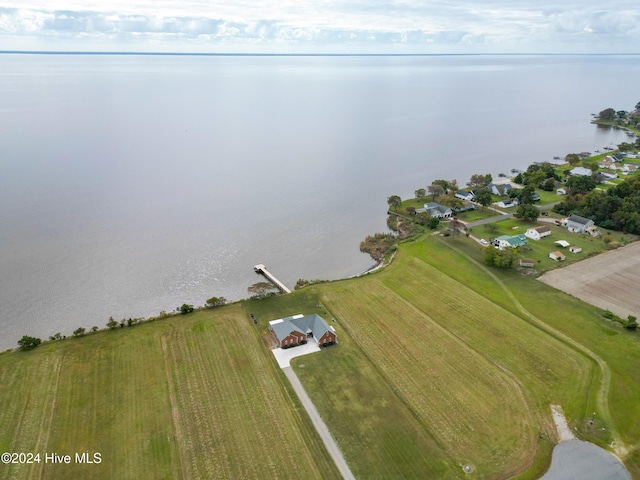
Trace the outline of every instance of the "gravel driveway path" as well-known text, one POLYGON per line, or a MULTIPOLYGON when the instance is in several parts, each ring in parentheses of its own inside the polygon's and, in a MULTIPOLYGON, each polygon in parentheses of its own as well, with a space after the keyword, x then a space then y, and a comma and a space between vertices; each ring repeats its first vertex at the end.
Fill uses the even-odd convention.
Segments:
POLYGON ((304 389, 297 376, 290 366, 281 368, 289 380, 305 409, 309 415, 313 424, 338 468, 341 474, 345 480, 355 480, 355 479, 335 441, 331 436, 329 431, 326 425, 320 416, 316 408, 304 389))

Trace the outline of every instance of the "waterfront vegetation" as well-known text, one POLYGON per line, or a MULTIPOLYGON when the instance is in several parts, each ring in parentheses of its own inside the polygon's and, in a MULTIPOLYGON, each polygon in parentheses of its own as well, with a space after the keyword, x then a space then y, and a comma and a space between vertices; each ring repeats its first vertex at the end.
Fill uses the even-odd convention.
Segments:
MULTIPOLYGON (((464 478, 463 465, 470 465, 482 478, 536 478, 548 466, 555 433, 548 404, 562 404, 570 425, 581 438, 610 449, 611 442, 635 478, 640 478, 640 433, 635 426, 640 415, 639 335, 603 317, 599 310, 514 271, 494 270, 482 264, 480 245, 468 238, 455 239, 429 235, 400 245, 394 262, 383 270, 360 278, 311 285, 291 294, 249 300, 87 336, 42 344, 36 350, 0 355, 0 380, 5 387, 0 393, 0 451, 99 451, 103 460, 100 465, 74 465, 73 474, 104 478, 197 476, 327 478, 338 476, 311 424, 270 353, 269 320, 297 313, 319 313, 338 330, 339 344, 320 353, 295 359, 293 366, 338 443, 356 477, 464 478), (588 424, 593 411, 597 413, 594 425, 588 424)), ((3 467, 10 475, 55 478, 60 471, 49 465, 3 467)))

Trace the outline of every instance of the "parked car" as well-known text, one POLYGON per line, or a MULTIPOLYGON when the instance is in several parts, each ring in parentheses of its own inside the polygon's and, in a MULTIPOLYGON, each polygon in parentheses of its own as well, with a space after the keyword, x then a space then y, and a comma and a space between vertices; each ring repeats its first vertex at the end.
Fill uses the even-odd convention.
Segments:
POLYGON ((483 245, 488 245, 489 243, 488 241, 484 239, 480 239, 480 243, 483 245))

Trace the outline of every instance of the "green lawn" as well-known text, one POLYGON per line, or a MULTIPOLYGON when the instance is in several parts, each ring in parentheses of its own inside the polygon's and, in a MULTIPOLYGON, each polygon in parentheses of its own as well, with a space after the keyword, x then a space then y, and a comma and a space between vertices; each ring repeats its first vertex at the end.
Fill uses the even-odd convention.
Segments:
POLYGON ((101 452, 102 462, 98 465, 49 465, 41 464, 0 466, 0 478, 91 478, 95 479, 186 478, 339 478, 338 474, 309 420, 241 305, 237 304, 210 311, 203 311, 123 329, 43 345, 32 351, 0 354, 0 451, 55 452, 72 455, 76 452, 101 452), (293 450, 297 462, 290 462, 293 450))
POLYGON ((487 208, 483 209, 480 207, 476 209, 460 213, 455 216, 460 220, 466 222, 472 222, 483 219, 498 216, 501 214, 487 208))
POLYGON ((562 200, 564 196, 557 194, 555 190, 550 192, 540 189, 536 189, 536 192, 540 195, 541 199, 539 202, 536 202, 536 205, 544 205, 557 202, 562 200))

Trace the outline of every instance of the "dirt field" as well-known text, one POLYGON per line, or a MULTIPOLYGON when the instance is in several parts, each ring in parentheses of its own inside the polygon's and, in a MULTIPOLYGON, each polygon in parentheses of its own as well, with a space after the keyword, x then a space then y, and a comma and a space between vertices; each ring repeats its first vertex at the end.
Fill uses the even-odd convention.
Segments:
POLYGON ((634 294, 640 281, 640 242, 636 242, 629 245, 579 262, 566 267, 551 271, 541 276, 539 280, 558 289, 600 308, 611 311, 625 319, 628 315, 640 316, 640 295, 634 294))

